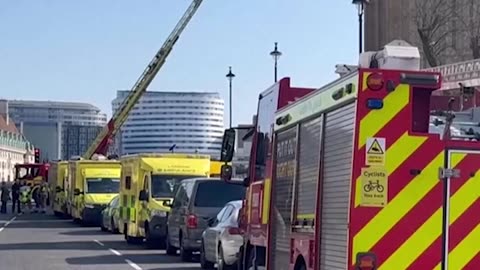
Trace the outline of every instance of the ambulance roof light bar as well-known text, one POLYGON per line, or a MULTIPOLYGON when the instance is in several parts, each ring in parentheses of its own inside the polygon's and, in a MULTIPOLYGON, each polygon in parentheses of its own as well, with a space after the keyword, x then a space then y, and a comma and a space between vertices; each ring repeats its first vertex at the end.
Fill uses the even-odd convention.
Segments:
POLYGON ((365 52, 360 54, 359 61, 359 66, 362 68, 395 69, 398 70, 420 70, 420 53, 418 48, 409 44, 405 41, 401 40, 395 40, 385 45, 383 49, 379 51, 375 51, 365 52))

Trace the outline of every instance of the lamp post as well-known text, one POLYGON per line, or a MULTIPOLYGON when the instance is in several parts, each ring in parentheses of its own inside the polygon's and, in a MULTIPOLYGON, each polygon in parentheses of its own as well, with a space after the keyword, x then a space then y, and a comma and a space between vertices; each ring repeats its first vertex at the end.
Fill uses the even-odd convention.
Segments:
POLYGON ((232 73, 232 68, 233 67, 229 66, 229 71, 226 75, 226 76, 229 81, 229 128, 232 128, 232 82, 235 75, 236 74, 232 73))
POLYGON ((274 60, 274 82, 277 82, 277 64, 278 60, 282 54, 278 49, 278 42, 275 42, 274 45, 274 50, 270 52, 270 54, 273 58, 274 60))
POLYGON ((352 3, 352 4, 356 5, 358 9, 359 29, 359 53, 362 53, 363 51, 363 17, 366 5, 371 1, 369 0, 353 0, 352 3))

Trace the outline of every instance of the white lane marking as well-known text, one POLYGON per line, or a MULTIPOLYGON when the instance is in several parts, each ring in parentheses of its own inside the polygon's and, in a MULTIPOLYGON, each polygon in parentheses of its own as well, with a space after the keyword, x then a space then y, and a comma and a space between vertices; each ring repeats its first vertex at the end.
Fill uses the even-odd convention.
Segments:
POLYGON ((123 255, 119 252, 111 248, 109 248, 109 251, 118 256, 122 256, 123 255))
POLYGON ((142 268, 130 260, 126 259, 125 258, 125 262, 130 265, 130 266, 136 270, 142 270, 142 268))
POLYGON ((0 232, 1 232, 16 219, 16 216, 13 217, 2 226, 4 227, 0 227, 0 232))
POLYGON ((105 246, 103 243, 98 240, 94 239, 93 241, 101 246, 105 246))

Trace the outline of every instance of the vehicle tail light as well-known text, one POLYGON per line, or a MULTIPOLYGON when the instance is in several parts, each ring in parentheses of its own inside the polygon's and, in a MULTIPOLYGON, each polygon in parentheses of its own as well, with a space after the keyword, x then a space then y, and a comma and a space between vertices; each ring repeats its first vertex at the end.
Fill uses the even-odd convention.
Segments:
POLYGON ((361 253, 357 254, 357 265, 356 269, 359 270, 374 270, 376 269, 377 261, 375 254, 371 253, 361 253))
POLYGON ((233 227, 229 227, 231 228, 228 228, 228 233, 231 235, 238 235, 242 234, 242 232, 240 228, 233 227))
POLYGON ((187 221, 187 228, 192 229, 196 229, 198 224, 198 221, 196 216, 192 214, 190 214, 189 216, 188 214, 187 221))

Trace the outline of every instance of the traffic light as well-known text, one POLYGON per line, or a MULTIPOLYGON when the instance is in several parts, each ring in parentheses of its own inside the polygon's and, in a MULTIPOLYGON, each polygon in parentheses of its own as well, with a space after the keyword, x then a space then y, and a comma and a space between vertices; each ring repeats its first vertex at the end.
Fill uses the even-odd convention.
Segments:
POLYGON ((34 150, 34 163, 40 163, 40 149, 36 148, 34 150))

